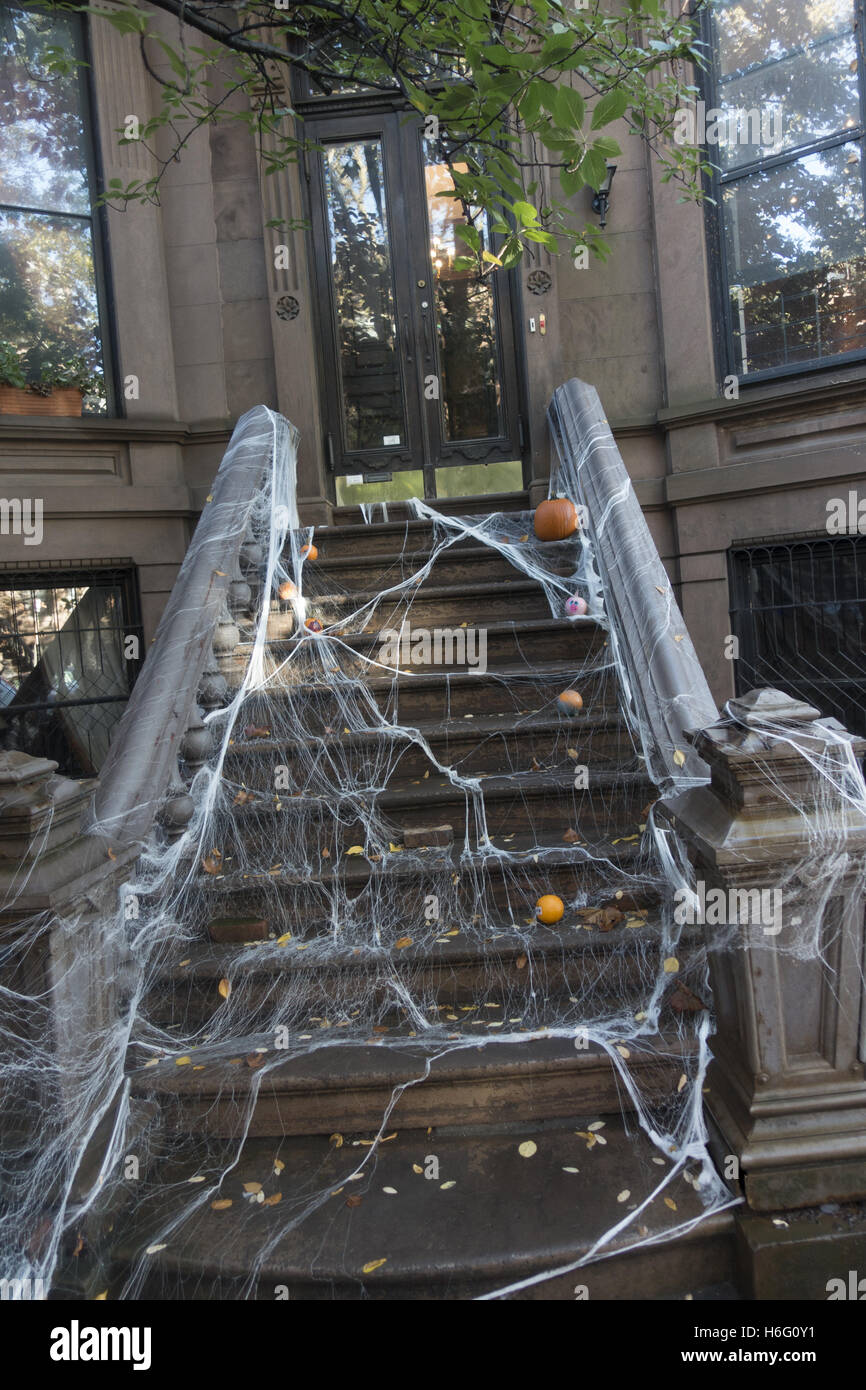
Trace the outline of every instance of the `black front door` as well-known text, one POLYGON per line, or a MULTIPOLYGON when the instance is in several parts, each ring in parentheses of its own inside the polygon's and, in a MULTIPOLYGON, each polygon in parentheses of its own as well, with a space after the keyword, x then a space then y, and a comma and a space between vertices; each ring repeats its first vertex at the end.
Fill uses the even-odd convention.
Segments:
POLYGON ((384 111, 307 124, 307 133, 321 146, 310 161, 315 264, 322 339, 323 375, 329 462, 334 474, 365 476, 407 469, 423 469, 425 496, 434 497, 436 468, 521 458, 514 337, 509 277, 502 271, 484 277, 454 269, 455 258, 467 252, 454 230, 464 219, 458 200, 436 196, 452 182, 435 142, 424 139, 421 123, 396 111, 384 111))

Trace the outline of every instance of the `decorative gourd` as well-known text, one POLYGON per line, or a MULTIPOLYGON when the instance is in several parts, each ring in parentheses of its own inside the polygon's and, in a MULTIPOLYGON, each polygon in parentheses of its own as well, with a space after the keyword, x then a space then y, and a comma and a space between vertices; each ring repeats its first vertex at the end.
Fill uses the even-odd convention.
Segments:
POLYGON ((586 600, 581 596, 576 594, 567 600, 565 606, 567 615, 572 616, 582 616, 586 614, 588 610, 588 605, 586 600))
POLYGON ((579 692, 575 690, 569 689, 564 691, 559 695, 557 703, 560 711, 569 717, 574 717, 583 707, 583 699, 579 692))
POLYGON ((313 633, 317 634, 323 632, 323 625, 318 619, 313 618, 306 620, 305 625, 306 629, 313 633))
POLYGON ((551 894, 546 894, 539 899, 536 906, 536 917, 544 924, 554 924, 562 918, 565 909, 563 901, 558 896, 551 894))
POLYGON ((534 517, 534 528, 536 536, 543 541, 557 541, 566 539, 577 530, 579 523, 577 510, 573 502, 566 498, 556 498, 541 502, 536 509, 534 517))
POLYGON ((278 593, 281 600, 289 600, 297 595, 297 588, 291 580, 287 580, 279 585, 278 593))
POLYGON ((312 544, 309 544, 302 547, 300 554, 310 561, 314 561, 318 559, 318 550, 316 546, 312 544))

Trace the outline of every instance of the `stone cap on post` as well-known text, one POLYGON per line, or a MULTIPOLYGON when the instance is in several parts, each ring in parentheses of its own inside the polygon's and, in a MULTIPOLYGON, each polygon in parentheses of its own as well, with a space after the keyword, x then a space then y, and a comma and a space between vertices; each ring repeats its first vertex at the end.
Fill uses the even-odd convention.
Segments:
POLYGON ((104 883, 126 872, 135 852, 115 853, 103 837, 82 833, 82 817, 92 798, 94 782, 78 781, 57 775, 57 762, 18 751, 0 751, 0 925, 21 920, 46 910, 74 909, 75 902, 100 890, 104 883))
MULTIPOLYGON (((712 774, 710 784, 662 801, 662 811, 675 819, 680 831, 707 862, 733 867, 799 858, 812 833, 809 816, 821 800, 825 805, 816 814, 827 814, 822 767, 836 772, 841 782, 855 772, 852 762, 866 751, 866 740, 849 732, 835 718, 822 718, 818 709, 776 689, 757 689, 729 702, 720 720, 687 736, 712 774)), ((845 838, 848 850, 866 850, 866 815, 855 799, 839 793, 834 810, 836 834, 845 838)))

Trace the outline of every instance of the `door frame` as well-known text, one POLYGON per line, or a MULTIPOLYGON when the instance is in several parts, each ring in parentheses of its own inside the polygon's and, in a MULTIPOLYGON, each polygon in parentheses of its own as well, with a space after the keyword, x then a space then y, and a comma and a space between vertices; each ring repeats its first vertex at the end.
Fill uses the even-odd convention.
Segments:
POLYGON ((521 281, 514 270, 496 272, 492 279, 497 326, 497 365, 500 387, 500 418, 505 433, 473 440, 446 441, 441 400, 424 400, 422 354, 426 362, 436 362, 435 309, 424 326, 418 286, 413 284, 411 255, 400 253, 400 235, 423 239, 425 250, 430 245, 420 117, 407 121, 412 114, 397 93, 366 98, 319 98, 303 104, 304 132, 313 144, 347 143, 354 140, 379 139, 382 143, 386 209, 391 247, 399 368, 406 409, 406 444, 371 450, 351 450, 344 447, 337 322, 330 268, 327 207, 320 151, 312 149, 303 156, 308 252, 312 285, 320 406, 329 488, 333 494, 336 476, 351 474, 385 477, 393 472, 417 469, 423 471, 425 497, 434 500, 436 468, 520 459, 525 487, 527 470, 524 423, 526 408, 525 346, 517 326, 521 320, 521 281), (421 407, 413 419, 413 401, 421 407))

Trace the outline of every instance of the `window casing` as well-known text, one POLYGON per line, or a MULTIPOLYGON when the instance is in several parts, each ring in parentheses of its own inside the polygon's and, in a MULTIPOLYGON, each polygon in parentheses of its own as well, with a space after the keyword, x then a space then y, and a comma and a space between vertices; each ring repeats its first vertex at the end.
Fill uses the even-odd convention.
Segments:
POLYGON ((86 34, 83 15, 45 12, 2 5, 0 9, 0 349, 6 344, 16 353, 28 379, 37 381, 45 364, 80 364, 96 382, 84 400, 84 413, 106 414, 113 409, 115 399, 108 359, 107 289, 104 262, 101 213, 93 207, 97 194, 97 166, 87 67, 81 65, 86 56, 86 34), (66 74, 48 70, 51 51, 58 49, 77 60, 66 74))
POLYGON ((866 100, 866 67, 863 60, 863 0, 791 0, 781 7, 762 0, 716 0, 701 22, 710 58, 704 78, 707 158, 715 167, 711 190, 716 203, 709 216, 716 223, 725 370, 746 382, 866 357, 866 163, 863 158, 866 100))

